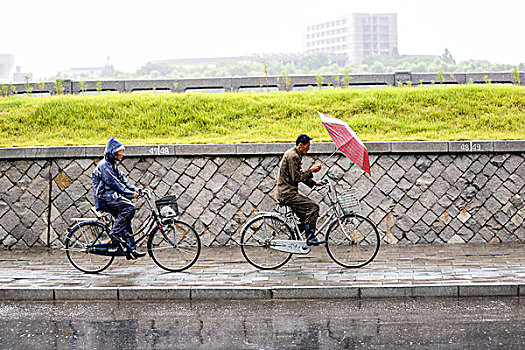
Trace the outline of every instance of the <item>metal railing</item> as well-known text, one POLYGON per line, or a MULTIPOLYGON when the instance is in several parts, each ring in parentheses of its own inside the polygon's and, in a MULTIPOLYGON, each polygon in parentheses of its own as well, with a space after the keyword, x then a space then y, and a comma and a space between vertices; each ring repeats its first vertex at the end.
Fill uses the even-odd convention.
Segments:
POLYGON ((525 85, 525 74, 520 72, 517 78, 512 72, 463 73, 414 73, 407 71, 398 71, 394 73, 335 75, 306 75, 239 77, 207 78, 164 79, 154 80, 102 80, 82 81, 66 80, 59 82, 3 84, 3 88, 0 92, 0 96, 8 96, 16 94, 34 94, 38 95, 47 94, 52 95, 60 93, 64 94, 99 93, 170 92, 174 93, 193 92, 234 92, 253 91, 257 92, 276 91, 289 91, 322 88, 351 88, 399 86, 411 85, 416 86, 466 84, 470 83, 479 84, 516 84, 525 85))

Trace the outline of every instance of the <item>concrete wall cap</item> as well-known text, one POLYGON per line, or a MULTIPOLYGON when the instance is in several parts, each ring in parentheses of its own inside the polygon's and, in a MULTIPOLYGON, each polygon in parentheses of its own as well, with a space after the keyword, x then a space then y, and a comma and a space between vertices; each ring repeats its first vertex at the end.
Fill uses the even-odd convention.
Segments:
MULTIPOLYGON (((474 141, 404 141, 364 142, 370 154, 386 154, 391 153, 395 154, 462 153, 525 153, 525 140, 495 141, 474 141)), ((225 156, 238 155, 281 155, 296 144, 291 143, 252 143, 230 144, 197 144, 155 145, 126 145, 126 157, 186 156, 221 155, 225 156)), ((101 145, 90 145, 86 146, 59 146, 37 147, 12 147, 0 148, 0 159, 6 160, 27 159, 53 159, 76 158, 98 158, 103 156, 105 147, 101 145)), ((336 150, 333 142, 314 142, 312 145, 311 154, 331 154, 336 150)))

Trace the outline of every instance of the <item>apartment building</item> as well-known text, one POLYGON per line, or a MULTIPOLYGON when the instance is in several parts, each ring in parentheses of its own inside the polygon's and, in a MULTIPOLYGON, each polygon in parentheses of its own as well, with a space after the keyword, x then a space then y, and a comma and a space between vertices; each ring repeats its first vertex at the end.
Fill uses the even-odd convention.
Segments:
POLYGON ((0 81, 1 83, 5 83, 12 82, 13 80, 13 75, 15 67, 15 55, 11 54, 0 54, 0 81))
POLYGON ((368 56, 372 54, 383 55, 390 55, 394 47, 397 47, 397 13, 383 14, 372 14, 356 13, 332 20, 310 25, 306 27, 305 53, 310 54, 320 52, 326 52, 338 55, 346 55, 348 64, 359 64, 368 56))

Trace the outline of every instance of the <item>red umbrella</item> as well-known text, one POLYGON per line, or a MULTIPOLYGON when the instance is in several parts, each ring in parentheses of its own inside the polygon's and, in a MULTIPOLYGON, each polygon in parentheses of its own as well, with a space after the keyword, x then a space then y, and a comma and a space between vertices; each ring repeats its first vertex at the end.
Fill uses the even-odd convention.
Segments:
POLYGON ((347 123, 337 118, 318 112, 322 122, 336 145, 337 149, 341 152, 370 175, 370 168, 368 152, 364 144, 357 135, 350 127, 347 123))

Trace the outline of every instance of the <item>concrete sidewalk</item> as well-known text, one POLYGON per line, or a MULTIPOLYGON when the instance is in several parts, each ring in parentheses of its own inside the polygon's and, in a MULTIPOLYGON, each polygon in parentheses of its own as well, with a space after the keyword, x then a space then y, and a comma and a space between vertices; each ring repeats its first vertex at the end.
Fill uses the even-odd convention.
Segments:
POLYGON ((279 270, 259 271, 245 261, 239 247, 225 247, 203 248, 200 258, 194 266, 182 273, 167 273, 156 265, 148 256, 132 262, 119 258, 103 273, 96 275, 83 274, 70 265, 63 250, 32 249, 0 252, 0 300, 81 300, 240 299, 347 298, 447 296, 453 297, 505 295, 506 296, 525 296, 525 243, 502 243, 498 244, 399 245, 382 245, 378 255, 372 263, 361 269, 344 269, 331 260, 324 247, 315 247, 308 256, 295 256, 279 270))

